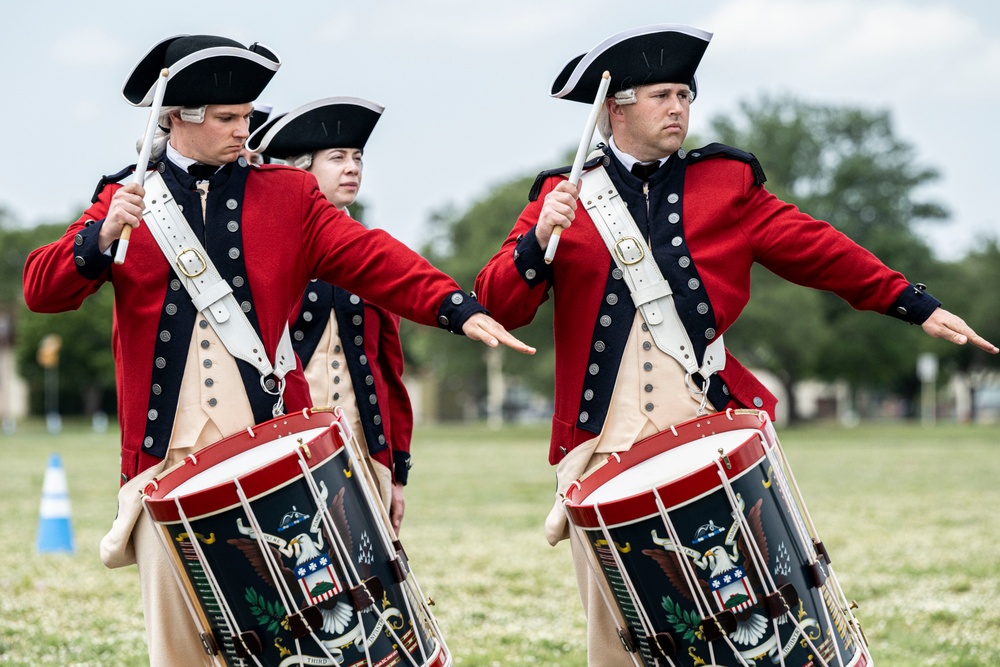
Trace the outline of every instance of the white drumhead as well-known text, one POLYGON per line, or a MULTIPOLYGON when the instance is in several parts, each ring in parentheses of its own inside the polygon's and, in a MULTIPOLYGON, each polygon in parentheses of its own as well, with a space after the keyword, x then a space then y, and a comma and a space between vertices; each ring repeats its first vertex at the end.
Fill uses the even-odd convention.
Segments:
POLYGON ((712 434, 691 442, 665 451, 631 467, 626 469, 594 490, 577 504, 584 505, 593 505, 629 497, 661 486, 713 463, 717 457, 720 447, 727 455, 759 432, 752 429, 736 429, 732 431, 712 434))
POLYGON ((165 499, 183 496, 226 482, 259 468, 295 450, 301 441, 307 443, 326 431, 329 427, 320 427, 284 436, 237 454, 195 475, 164 495, 165 499))

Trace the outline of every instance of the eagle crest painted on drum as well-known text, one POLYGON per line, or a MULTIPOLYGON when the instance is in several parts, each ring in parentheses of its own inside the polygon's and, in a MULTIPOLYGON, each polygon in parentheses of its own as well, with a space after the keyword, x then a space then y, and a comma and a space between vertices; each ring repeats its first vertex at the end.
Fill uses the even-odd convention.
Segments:
MULTIPOLYGON (((683 594, 691 604, 695 602, 695 591, 691 590, 685 577, 679 552, 689 557, 691 563, 707 574, 707 578, 697 577, 701 596, 715 600, 719 611, 729 611, 735 616, 736 628, 728 634, 738 645, 753 646, 760 642, 767 630, 767 616, 757 610, 759 591, 764 590, 756 567, 748 560, 749 547, 742 528, 734 524, 727 534, 736 533, 736 539, 728 538, 723 542, 709 547, 703 553, 675 544, 668 538, 661 538, 653 530, 653 541, 664 549, 643 549, 642 553, 654 559, 675 588, 683 594)), ((759 499, 746 514, 746 521, 764 564, 768 562, 768 547, 761 517, 762 500, 759 499)), ((692 544, 703 544, 707 539, 702 531, 692 539, 692 544)), ((710 532, 716 537, 726 531, 716 529, 710 532)), ((786 621, 782 616, 779 623, 786 621)))
MULTIPOLYGON (((272 562, 282 577, 287 590, 301 589, 306 606, 318 605, 322 616, 322 631, 331 634, 340 634, 345 630, 353 617, 351 605, 345 602, 320 604, 331 599, 343 589, 340 582, 345 577, 338 577, 335 567, 336 549, 332 538, 324 536, 321 525, 313 532, 308 531, 297 534, 281 549, 274 546, 270 540, 265 540, 272 562), (289 552, 295 557, 294 567, 288 567, 285 562, 289 552), (327 549, 322 549, 326 542, 327 549)), ((277 588, 257 539, 235 538, 226 541, 238 548, 249 561, 258 575, 272 588, 277 588)), ((344 504, 345 488, 341 488, 329 505, 329 513, 338 536, 343 541, 346 553, 352 553, 353 542, 344 504)))

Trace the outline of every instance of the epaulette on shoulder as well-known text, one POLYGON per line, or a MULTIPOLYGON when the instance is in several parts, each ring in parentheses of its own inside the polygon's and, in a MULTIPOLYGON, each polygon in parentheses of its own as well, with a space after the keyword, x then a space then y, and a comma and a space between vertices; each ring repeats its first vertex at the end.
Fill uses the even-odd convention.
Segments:
MULTIPOLYGON (((534 182, 529 192, 528 198, 529 202, 535 201, 539 195, 544 182, 551 177, 570 173, 572 169, 572 165, 568 165, 562 167, 546 170, 539 173, 534 182)), ((601 163, 603 156, 598 156, 584 163, 583 168, 588 169, 592 168, 601 163)))
POLYGON ((135 164, 126 167, 114 174, 102 176, 96 187, 95 191, 90 202, 95 204, 98 200, 103 189, 109 184, 119 182, 135 170, 136 166, 135 164))
POLYGON ((748 164, 753 172, 756 185, 762 185, 766 180, 766 176, 757 158, 751 153, 720 143, 712 143, 704 147, 687 152, 686 158, 690 164, 707 159, 719 157, 738 160, 748 164))

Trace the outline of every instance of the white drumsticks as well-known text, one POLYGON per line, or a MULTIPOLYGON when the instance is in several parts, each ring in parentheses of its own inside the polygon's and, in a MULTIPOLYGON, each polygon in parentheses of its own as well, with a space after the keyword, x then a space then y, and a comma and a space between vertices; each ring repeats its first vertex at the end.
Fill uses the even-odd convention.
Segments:
MULTIPOLYGON (((610 82, 610 73, 606 70, 602 76, 598 91, 589 116, 570 172, 569 181, 575 185, 579 180, 587 153, 588 153, 596 126, 599 114, 606 98, 610 82)), ((544 260, 547 265, 553 262, 563 227, 556 226, 553 231, 546 249, 544 260)))

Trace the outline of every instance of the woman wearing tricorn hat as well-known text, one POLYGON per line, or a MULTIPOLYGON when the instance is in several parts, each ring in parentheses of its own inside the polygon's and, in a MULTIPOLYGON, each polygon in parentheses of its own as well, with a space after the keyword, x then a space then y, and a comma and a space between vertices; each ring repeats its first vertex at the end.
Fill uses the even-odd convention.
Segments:
MULTIPOLYGON (((367 452, 383 502, 398 534, 405 509, 403 490, 411 463, 410 446, 413 419, 409 396, 402 381, 403 359, 397 316, 341 288, 316 279, 307 288, 291 328, 293 347, 301 360, 314 406, 336 405, 344 409, 363 449, 367 452)), ((247 142, 248 149, 272 159, 279 159, 315 175, 321 191, 338 209, 345 210, 356 201, 362 182, 364 148, 384 108, 376 103, 354 97, 332 97, 311 102, 272 119, 258 129, 247 142)))
POLYGON ((340 285, 419 323, 439 326, 493 346, 502 343, 526 352, 533 351, 496 324, 473 297, 415 253, 383 231, 368 230, 331 205, 317 188, 315 179, 294 168, 279 166, 252 167, 241 157, 253 103, 281 65, 277 55, 259 44, 247 47, 222 36, 175 36, 156 45, 138 64, 124 85, 123 96, 135 107, 153 104, 157 80, 165 67, 170 75, 162 98, 161 133, 145 186, 166 189, 182 211, 163 247, 142 221, 144 185, 119 183, 131 170, 103 178, 90 208, 59 239, 30 253, 24 269, 24 293, 27 306, 38 313, 72 310, 109 281, 115 290, 114 348, 121 428, 121 482, 118 517, 100 549, 109 568, 138 563, 151 665, 195 665, 209 662, 150 519, 140 511, 139 492, 152 477, 192 452, 281 413, 310 407, 308 386, 291 350, 286 321, 313 277, 340 285), (119 265, 112 260, 116 240, 126 226, 134 229, 126 262, 119 265), (184 239, 184 248, 173 248, 171 239, 184 239), (231 326, 243 327, 232 337, 231 326))
MULTIPOLYGON (((569 537, 560 493, 614 452, 629 450, 641 440, 701 414, 740 407, 773 411, 777 399, 723 347, 722 337, 748 302, 751 264, 757 262, 793 283, 834 292, 856 308, 887 314, 921 326, 930 335, 961 344, 970 342, 990 353, 999 352, 917 284, 913 284, 825 222, 814 219, 768 193, 762 168, 753 154, 718 144, 687 151, 682 147, 695 94, 695 73, 712 35, 696 28, 670 24, 641 27, 614 35, 567 64, 554 81, 551 96, 595 104, 603 72, 610 72, 610 88, 601 113, 606 142, 585 171, 603 170, 634 223, 635 233, 610 246, 578 198, 578 186, 565 178, 568 168, 542 172, 529 195, 530 201, 501 248, 478 275, 474 289, 499 321, 511 329, 527 324, 555 289, 554 332, 556 355, 555 404, 549 459, 557 468, 557 502, 545 525, 551 544, 569 537), (565 229, 556 257, 548 264, 544 256, 555 228, 565 229)), ((617 625, 588 562, 588 549, 573 537, 572 546, 581 595, 588 618, 588 654, 591 665, 632 665, 635 654, 622 650, 617 625)))

